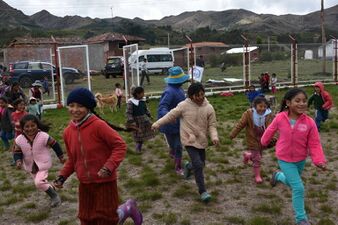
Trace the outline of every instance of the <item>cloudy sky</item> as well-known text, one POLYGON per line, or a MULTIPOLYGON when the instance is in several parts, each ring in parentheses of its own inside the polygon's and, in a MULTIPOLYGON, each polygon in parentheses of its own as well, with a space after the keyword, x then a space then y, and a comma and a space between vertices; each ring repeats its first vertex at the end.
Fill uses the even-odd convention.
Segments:
MULTIPOLYGON (((109 18, 117 16, 121 17, 130 18, 139 17, 146 20, 151 19, 160 19, 166 16, 177 15, 185 11, 194 11, 198 10, 207 11, 209 10, 218 11, 243 8, 258 13, 281 15, 284 14, 294 14, 303 15, 315 11, 320 10, 320 0, 282 0, 278 1, 264 0, 177 0, 101 0, 5 0, 6 3, 13 7, 22 11, 27 15, 31 15, 44 9, 57 16, 76 15, 84 17, 88 16, 92 18, 109 18)), ((325 0, 325 8, 331 7, 338 4, 338 0, 325 0)))

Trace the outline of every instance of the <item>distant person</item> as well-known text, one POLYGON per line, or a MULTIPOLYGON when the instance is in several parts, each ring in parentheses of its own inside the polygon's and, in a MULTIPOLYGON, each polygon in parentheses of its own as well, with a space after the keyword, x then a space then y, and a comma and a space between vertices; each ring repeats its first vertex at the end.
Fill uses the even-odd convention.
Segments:
POLYGON ((333 104, 332 98, 330 94, 324 89, 324 84, 321 82, 316 82, 314 85, 314 89, 315 91, 313 95, 309 98, 308 103, 308 107, 309 107, 313 104, 314 104, 315 112, 315 120, 318 130, 320 130, 320 128, 321 122, 325 122, 328 119, 329 111, 332 108, 333 104))
POLYGON ((48 96, 50 96, 50 92, 49 85, 48 77, 46 76, 45 76, 42 82, 43 92, 43 94, 47 93, 48 96))
POLYGON ((200 55, 199 58, 196 59, 196 66, 203 67, 205 67, 205 63, 204 60, 203 55, 200 55))
POLYGON ((10 109, 8 106, 8 102, 7 98, 3 96, 4 97, 0 97, 0 122, 1 138, 3 142, 5 150, 9 150, 10 148, 10 142, 8 142, 14 138, 14 131, 12 123, 11 115, 13 111, 11 107, 10 109))
POLYGON ((271 90, 272 94, 275 94, 277 91, 276 87, 277 83, 277 77, 276 73, 273 73, 271 77, 271 90))
POLYGON ((241 118, 230 133, 230 139, 234 139, 239 133, 242 129, 246 128, 246 138, 247 150, 243 154, 243 160, 244 164, 248 164, 249 161, 252 161, 253 170, 255 178, 255 183, 259 184, 263 182, 260 171, 261 165, 262 153, 263 147, 260 142, 260 138, 261 138, 265 130, 271 122, 273 118, 272 112, 270 108, 267 100, 262 96, 257 96, 253 101, 252 108, 248 109, 243 113, 241 118))
POLYGON ((144 78, 146 77, 148 84, 149 86, 150 84, 150 79, 148 74, 149 72, 147 68, 147 60, 148 59, 144 58, 143 63, 141 65, 141 77, 140 86, 143 86, 144 78))
POLYGON ((184 176, 187 180, 191 176, 193 170, 200 198, 203 202, 207 202, 211 199, 211 195, 207 191, 205 186, 204 171, 203 173, 206 157, 206 149, 209 145, 208 136, 210 137, 212 144, 218 146, 219 142, 217 127, 216 114, 213 107, 205 97, 205 89, 201 83, 192 83, 188 89, 188 98, 181 102, 174 108, 164 116, 152 125, 152 129, 157 130, 162 126, 173 122, 180 118, 180 135, 182 144, 184 145, 189 155, 191 162, 185 162, 184 167, 184 176))
POLYGON ((117 106, 120 110, 122 102, 123 92, 121 89, 121 85, 120 83, 116 83, 115 86, 115 93, 117 97, 118 101, 117 102, 117 106))
POLYGON ((271 183, 272 187, 276 186, 279 183, 283 184, 291 189, 292 193, 292 206, 294 211, 296 223, 298 225, 311 225, 306 214, 304 196, 305 190, 301 175, 306 164, 306 158, 310 156, 314 165, 323 170, 326 170, 326 161, 320 140, 320 137, 315 123, 312 118, 306 114, 307 106, 307 95, 302 89, 294 88, 287 91, 284 96, 281 106, 280 112, 276 116, 272 122, 265 131, 261 139, 261 143, 264 147, 268 145, 276 133, 278 133, 278 138, 275 149, 278 162, 281 171, 276 171, 272 174, 271 183))
POLYGON ((24 168, 31 176, 37 189, 46 193, 51 199, 51 207, 58 207, 61 203, 61 199, 51 184, 47 181, 48 175, 48 171, 52 166, 52 158, 50 152, 50 148, 52 148, 62 164, 66 161, 63 157, 63 152, 60 144, 47 133, 49 127, 41 123, 38 118, 32 115, 25 115, 20 121, 20 126, 23 133, 18 136, 15 140, 14 151, 14 158, 18 169, 24 168))

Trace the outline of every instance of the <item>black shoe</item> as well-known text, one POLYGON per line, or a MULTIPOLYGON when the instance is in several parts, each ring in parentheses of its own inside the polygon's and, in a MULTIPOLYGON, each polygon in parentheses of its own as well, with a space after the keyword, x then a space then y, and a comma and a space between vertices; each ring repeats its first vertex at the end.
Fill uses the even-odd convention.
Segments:
POLYGON ((274 171, 276 172, 273 172, 270 182, 271 186, 274 187, 276 186, 278 182, 277 177, 276 177, 279 171, 274 171))

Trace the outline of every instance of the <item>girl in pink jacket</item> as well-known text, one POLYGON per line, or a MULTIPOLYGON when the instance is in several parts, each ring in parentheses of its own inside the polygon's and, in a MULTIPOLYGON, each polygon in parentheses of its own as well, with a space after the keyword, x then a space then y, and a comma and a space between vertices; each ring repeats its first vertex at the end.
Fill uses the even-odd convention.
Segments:
POLYGON ((281 171, 274 172, 272 176, 271 183, 273 187, 278 183, 282 183, 290 187, 292 191, 292 203, 295 215, 296 223, 299 225, 310 225, 305 211, 304 202, 304 187, 301 175, 304 168, 307 156, 309 155, 316 166, 324 170, 326 169, 326 160, 322 148, 318 131, 315 123, 312 118, 305 114, 307 107, 307 95, 303 90, 296 88, 289 90, 285 95, 282 103, 280 113, 278 113, 270 125, 265 131, 261 139, 262 146, 267 146, 277 131, 280 135, 276 144, 276 154, 281 171))
POLYGON ((19 169, 23 166, 25 170, 29 173, 34 181, 35 185, 38 190, 46 192, 51 199, 51 207, 55 207, 60 205, 61 201, 60 197, 54 189, 52 185, 47 181, 48 175, 48 171, 52 165, 52 158, 50 152, 50 147, 54 150, 59 159, 61 163, 64 163, 63 152, 60 145, 51 137, 44 131, 48 131, 49 127, 41 123, 38 118, 33 115, 25 115, 20 121, 20 126, 23 132, 15 139, 14 152, 14 159, 16 163, 17 168, 19 169))

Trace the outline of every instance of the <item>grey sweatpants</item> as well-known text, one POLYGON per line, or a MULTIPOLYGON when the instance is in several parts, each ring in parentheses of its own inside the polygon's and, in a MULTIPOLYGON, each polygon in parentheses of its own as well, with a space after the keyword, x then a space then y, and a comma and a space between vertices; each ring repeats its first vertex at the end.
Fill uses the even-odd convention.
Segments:
POLYGON ((203 170, 205 163, 205 157, 206 159, 205 153, 205 149, 199 149, 191 146, 187 146, 185 147, 188 153, 191 160, 192 168, 190 168, 194 171, 195 181, 198 187, 199 194, 201 194, 206 191, 204 180, 204 175, 203 170))

